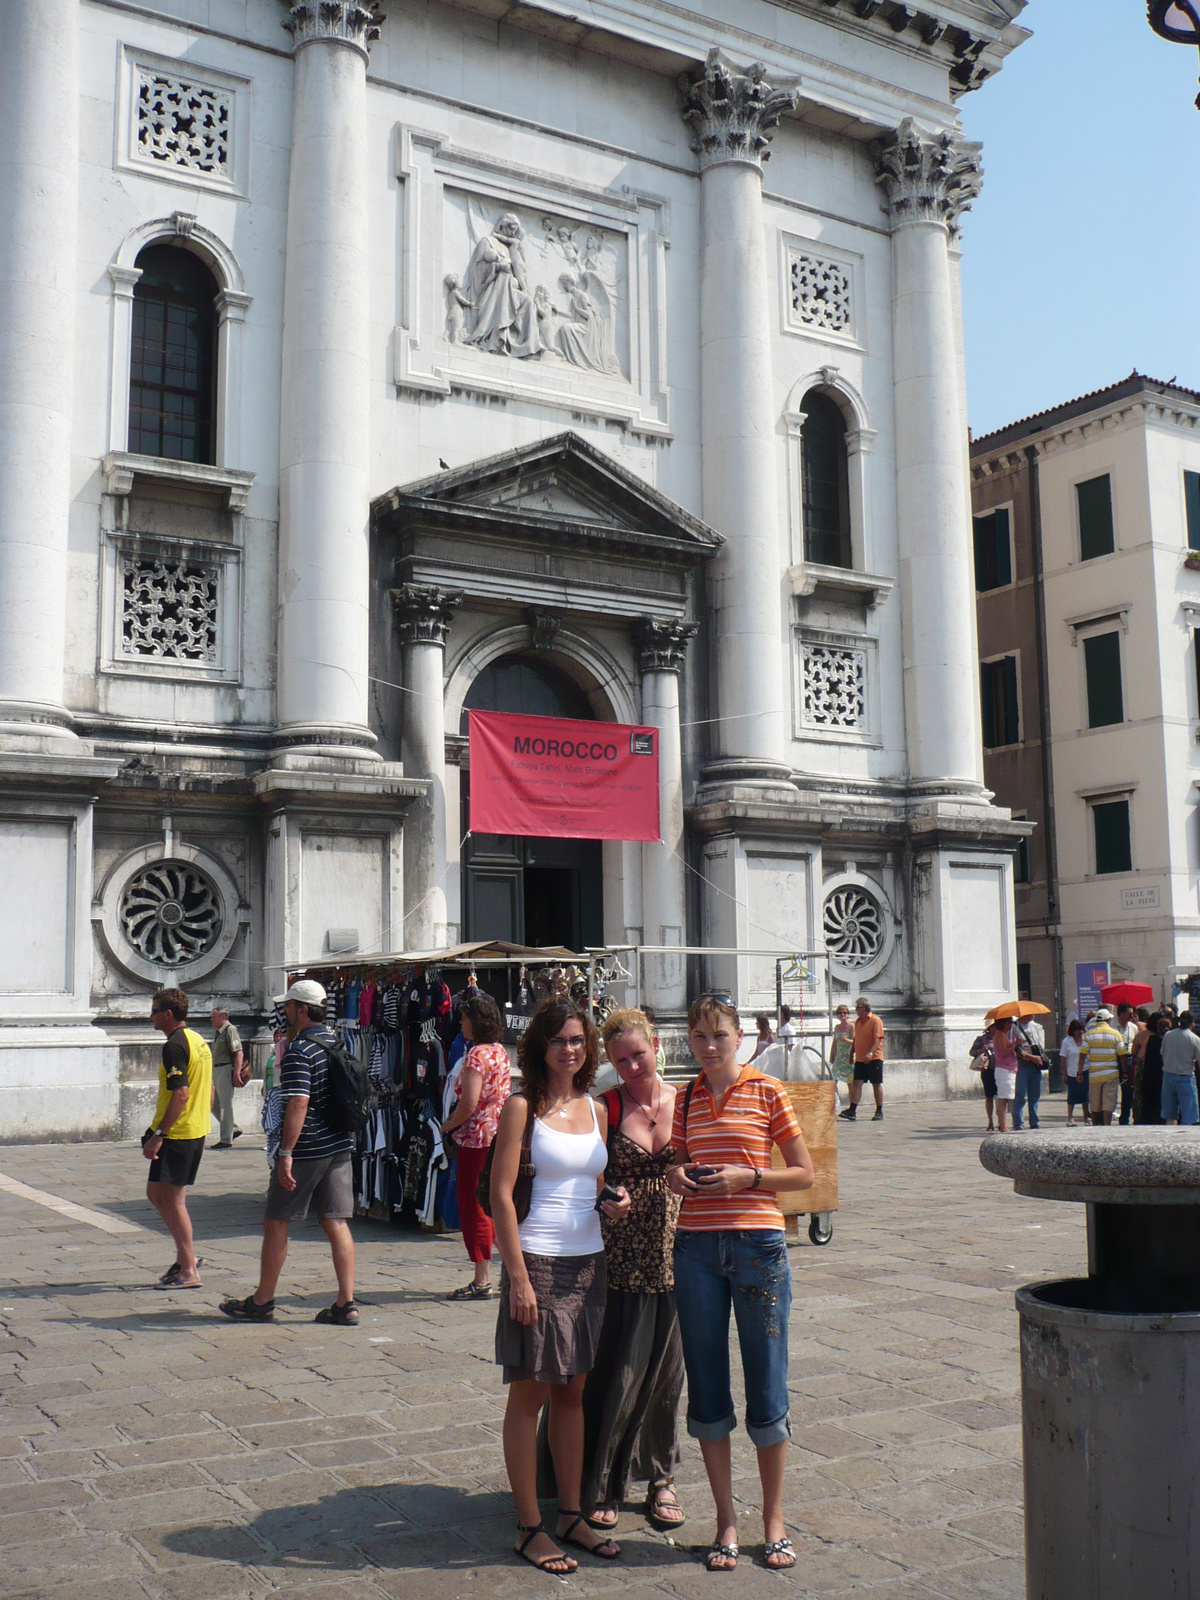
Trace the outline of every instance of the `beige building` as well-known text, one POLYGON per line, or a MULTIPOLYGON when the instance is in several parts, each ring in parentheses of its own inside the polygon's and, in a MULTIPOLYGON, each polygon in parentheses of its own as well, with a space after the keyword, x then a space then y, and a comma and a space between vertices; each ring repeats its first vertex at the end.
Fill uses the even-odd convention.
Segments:
POLYGON ((985 779, 999 802, 1036 825, 1016 872, 1018 959, 1022 987, 1066 1017, 1076 1006, 1076 966, 1109 962, 1111 978, 1144 980, 1168 1000, 1184 974, 1200 967, 1200 839, 1197 835, 1200 715, 1200 394, 1134 373, 1124 381, 973 440, 971 449, 985 779))

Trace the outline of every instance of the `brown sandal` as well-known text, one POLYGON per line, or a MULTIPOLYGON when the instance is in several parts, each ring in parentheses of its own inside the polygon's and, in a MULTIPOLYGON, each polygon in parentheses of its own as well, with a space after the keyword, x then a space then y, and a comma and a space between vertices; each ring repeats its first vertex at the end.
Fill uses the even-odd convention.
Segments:
POLYGON ((538 1559, 526 1553, 528 1546, 539 1533, 546 1533, 544 1523, 540 1521, 534 1526, 517 1524, 518 1532, 527 1535, 516 1547, 516 1553, 538 1570, 554 1576, 566 1576, 579 1569, 575 1559, 563 1553, 538 1559))

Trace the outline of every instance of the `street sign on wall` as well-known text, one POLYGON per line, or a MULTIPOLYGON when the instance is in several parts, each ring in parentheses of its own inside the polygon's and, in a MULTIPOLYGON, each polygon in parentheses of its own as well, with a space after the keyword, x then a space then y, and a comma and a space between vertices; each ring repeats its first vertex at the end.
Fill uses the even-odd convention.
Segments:
POLYGON ((1110 964, 1108 960, 1076 962, 1077 1015, 1082 1020, 1089 1012, 1097 1009, 1103 1004, 1100 991, 1110 983, 1110 964))
POLYGON ((471 833, 656 842, 660 840, 658 733, 657 728, 472 710, 469 714, 470 790, 471 833))

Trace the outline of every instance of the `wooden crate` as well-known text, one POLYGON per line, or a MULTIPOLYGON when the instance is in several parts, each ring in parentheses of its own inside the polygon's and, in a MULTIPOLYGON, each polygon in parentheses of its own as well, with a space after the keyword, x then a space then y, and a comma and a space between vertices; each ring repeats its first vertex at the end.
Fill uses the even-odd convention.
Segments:
MULTIPOLYGON (((783 1085, 791 1100, 815 1168, 815 1182, 811 1189, 779 1194, 778 1199, 784 1214, 830 1212, 838 1210, 838 1181, 836 1124, 837 1108, 836 1085, 832 1080, 816 1082, 787 1082, 783 1085)), ((772 1166, 778 1168, 785 1164, 776 1148, 772 1153, 772 1166)))

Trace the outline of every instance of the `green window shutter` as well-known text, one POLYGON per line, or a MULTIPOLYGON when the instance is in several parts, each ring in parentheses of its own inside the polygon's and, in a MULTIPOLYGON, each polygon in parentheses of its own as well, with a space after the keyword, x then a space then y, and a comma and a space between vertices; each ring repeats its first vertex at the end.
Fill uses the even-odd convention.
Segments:
POLYGON ((996 587, 1008 586, 1013 581, 1009 510, 1003 507, 994 513, 994 528, 996 579, 996 587))
POLYGON ((982 723, 982 740, 985 749, 994 748, 999 742, 996 736, 996 722, 993 684, 994 680, 993 663, 984 663, 980 668, 981 715, 982 723))
POLYGON ((1129 811, 1129 800, 1121 799, 1092 805, 1095 852, 1095 868, 1097 875, 1132 871, 1129 811))
POLYGON ((1120 634, 1114 631, 1086 638, 1083 642, 1087 696, 1088 727, 1094 728, 1123 722, 1124 718, 1120 655, 1120 634))
POLYGON ((1003 659, 1002 691, 1004 711, 1003 734, 1003 744, 1013 744, 1019 742, 1020 736, 1017 678, 1017 661, 1015 656, 1010 656, 1003 659))
POLYGON ((1115 547, 1110 478, 1106 475, 1076 484, 1076 491, 1078 510, 1081 560, 1089 560, 1112 552, 1115 547))
POLYGON ((1006 507, 973 517, 973 530, 976 591, 983 593, 1012 583, 1012 567, 1009 512, 1006 507))
POLYGON ((1189 549, 1200 551, 1200 472, 1184 471, 1186 512, 1187 540, 1189 549))
POLYGON ((980 673, 982 725, 982 737, 985 750, 1019 742, 1019 710, 1017 696, 1017 665, 1015 656, 1008 656, 997 661, 981 664, 980 673))

